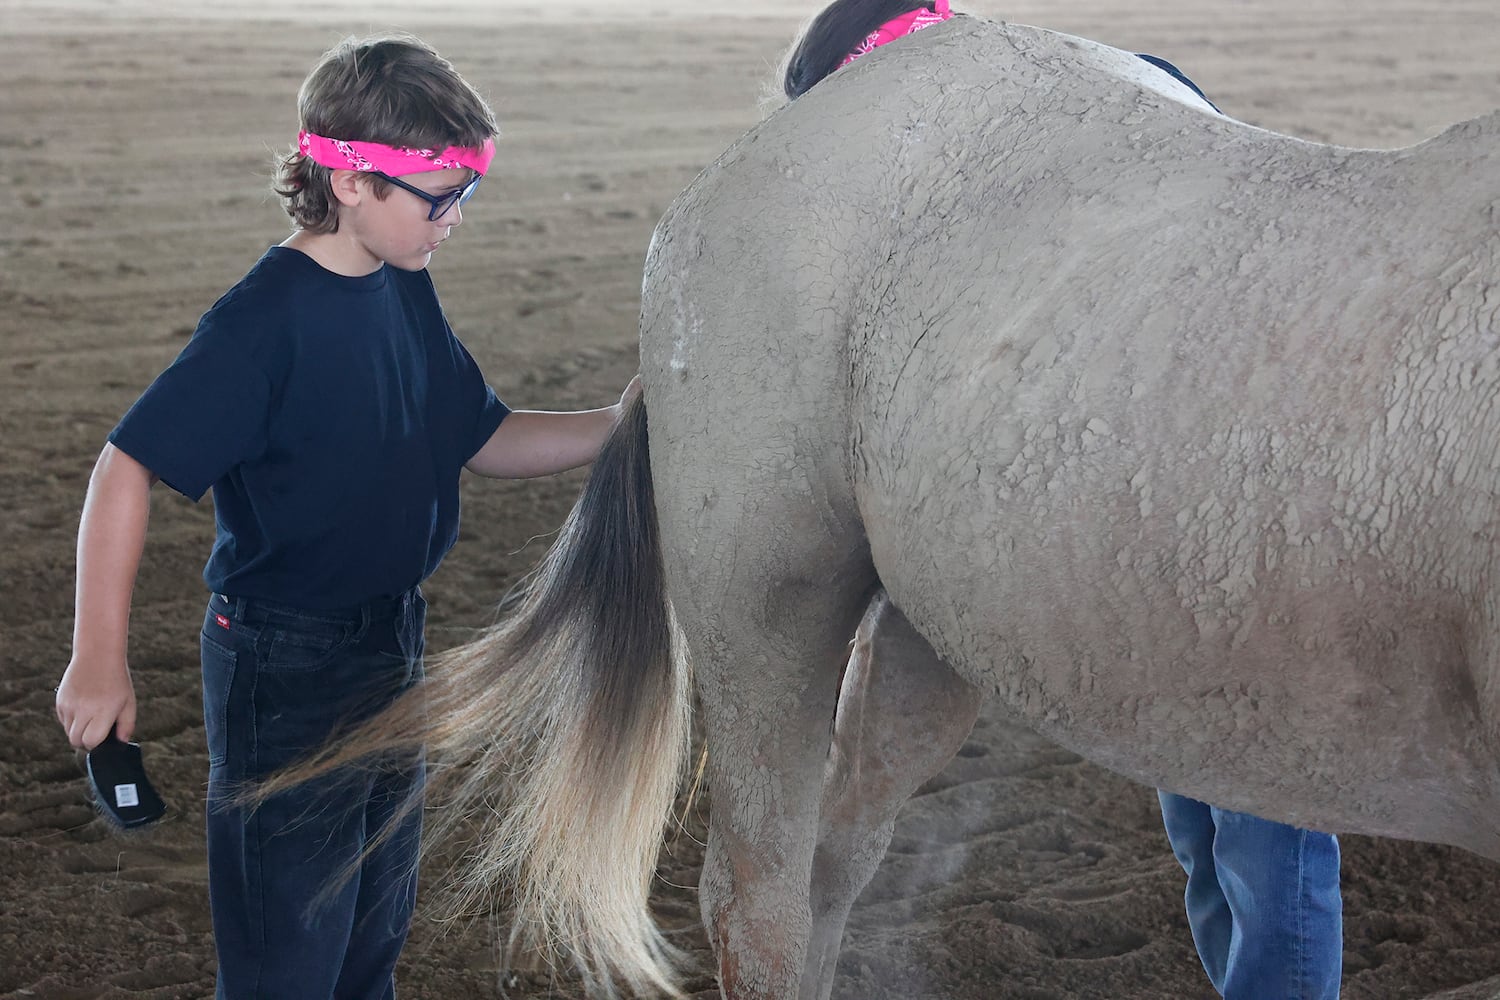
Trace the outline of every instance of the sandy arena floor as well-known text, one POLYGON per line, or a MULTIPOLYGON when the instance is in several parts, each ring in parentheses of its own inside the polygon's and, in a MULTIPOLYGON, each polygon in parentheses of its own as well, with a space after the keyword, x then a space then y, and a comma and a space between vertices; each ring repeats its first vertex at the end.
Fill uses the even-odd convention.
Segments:
MULTIPOLYGON (((340 36, 398 24, 429 39, 491 98, 506 130, 495 171, 432 267, 453 324, 513 406, 566 407, 609 403, 632 372, 640 266, 651 228, 674 194, 759 116, 755 100, 799 22, 815 8, 787 2, 370 2, 211 4, 181 0, 6 0, 0 39, 0 505, 0 996, 57 999, 210 997, 215 967, 206 901, 201 812, 206 771, 195 636, 204 594, 198 575, 212 532, 212 510, 159 489, 135 609, 131 651, 148 761, 173 813, 150 835, 120 840, 93 817, 76 762, 51 714, 52 690, 69 657, 74 531, 90 467, 112 423, 190 335, 197 318, 287 227, 265 183, 270 156, 295 136, 294 93, 307 68, 340 36)), ((1152 794, 996 719, 986 719, 949 769, 908 805, 886 864, 853 915, 836 996, 849 1000, 1210 997, 1180 909, 1181 875, 1168 851, 1152 794)), ((1402 146, 1500 105, 1500 8, 1491 0, 1138 0, 1027 0, 1008 6, 975 0, 965 10, 1074 32, 1176 61, 1228 114, 1274 130, 1347 145, 1402 146)), ((1346 837, 1346 998, 1500 997, 1500 867, 1447 848, 1346 837)), ((573 499, 578 477, 538 483, 467 483, 464 539, 426 589, 434 607, 433 645, 453 644, 534 561, 573 499)), ((485 927, 443 928, 419 921, 399 976, 403 998, 496 997, 496 962, 485 927)), ((684 837, 671 846, 659 895, 660 914, 702 962, 691 989, 717 997, 695 908, 699 845, 684 837)), ((578 998, 574 984, 529 978, 512 996, 578 998)))

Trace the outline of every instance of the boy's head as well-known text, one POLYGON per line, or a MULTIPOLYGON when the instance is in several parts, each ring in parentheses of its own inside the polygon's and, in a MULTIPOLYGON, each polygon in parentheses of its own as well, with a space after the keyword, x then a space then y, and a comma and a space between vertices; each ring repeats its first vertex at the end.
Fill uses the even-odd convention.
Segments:
MULTIPOLYGON (((481 148, 499 132, 492 111, 480 95, 431 47, 411 36, 384 36, 364 39, 347 39, 327 53, 306 79, 299 93, 300 130, 315 136, 417 149, 481 148)), ((299 147, 278 159, 275 187, 296 227, 314 233, 330 233, 338 230, 338 203, 331 189, 332 168, 317 163, 299 147)), ((390 185, 377 175, 368 178, 378 198, 385 198, 390 185)))

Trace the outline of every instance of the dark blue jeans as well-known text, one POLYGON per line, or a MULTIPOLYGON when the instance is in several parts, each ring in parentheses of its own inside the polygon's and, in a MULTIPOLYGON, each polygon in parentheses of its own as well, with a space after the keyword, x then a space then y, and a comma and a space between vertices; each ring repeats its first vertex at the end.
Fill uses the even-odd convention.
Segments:
POLYGON ((1215 807, 1184 796, 1159 791, 1163 819, 1174 853, 1189 877, 1184 902, 1201 962, 1216 990, 1228 1000, 1335 1000, 1339 994, 1342 965, 1342 918, 1339 845, 1334 836, 1215 807))
POLYGON ((251 812, 229 801, 236 791, 317 749, 335 732, 387 705, 421 677, 426 605, 416 589, 405 595, 343 612, 309 611, 218 595, 210 599, 201 637, 205 717, 210 763, 207 820, 210 904, 218 959, 217 1000, 377 1000, 394 997, 394 968, 405 941, 414 904, 421 811, 414 808, 379 847, 360 860, 369 840, 383 830, 402 804, 422 792, 425 770, 421 758, 388 759, 355 766, 275 796, 251 812))

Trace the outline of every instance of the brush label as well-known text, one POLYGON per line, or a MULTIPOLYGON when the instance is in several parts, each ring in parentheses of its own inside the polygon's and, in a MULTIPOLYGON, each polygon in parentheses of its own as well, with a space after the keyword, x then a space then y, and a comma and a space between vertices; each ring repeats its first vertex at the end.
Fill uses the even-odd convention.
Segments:
POLYGON ((139 799, 136 783, 114 785, 114 794, 117 806, 121 808, 131 807, 139 805, 139 799))

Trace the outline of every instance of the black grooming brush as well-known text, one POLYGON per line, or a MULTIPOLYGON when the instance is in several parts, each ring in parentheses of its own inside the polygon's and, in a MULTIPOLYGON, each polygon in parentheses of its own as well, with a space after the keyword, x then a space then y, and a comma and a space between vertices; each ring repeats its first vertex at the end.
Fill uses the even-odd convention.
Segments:
POLYGON ((160 819, 166 811, 165 804, 151 784, 144 769, 140 747, 137 743, 120 741, 112 730, 107 738, 87 753, 86 762, 88 777, 95 800, 104 816, 112 825, 124 829, 140 827, 160 819))

